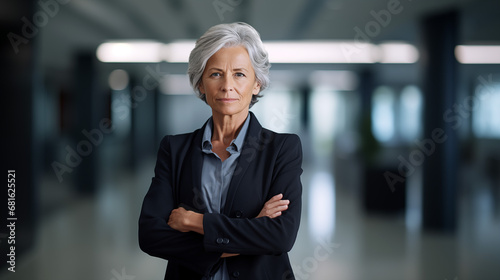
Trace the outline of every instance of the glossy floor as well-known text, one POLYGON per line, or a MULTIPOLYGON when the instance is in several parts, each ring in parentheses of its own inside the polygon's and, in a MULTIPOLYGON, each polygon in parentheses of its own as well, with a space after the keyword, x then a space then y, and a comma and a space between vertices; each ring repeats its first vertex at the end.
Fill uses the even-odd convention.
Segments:
MULTIPOLYGON (((420 229, 418 204, 410 201, 405 215, 368 215, 362 209, 358 192, 349 186, 335 185, 332 172, 318 170, 311 164, 305 164, 303 177, 304 195, 303 215, 299 235, 290 257, 297 279, 343 279, 347 280, 428 279, 500 279, 500 232, 499 197, 487 185, 475 184, 474 188, 462 190, 460 197, 459 226, 455 234, 447 234, 427 232, 420 229)), ((102 178, 102 185, 98 194, 92 198, 81 198, 65 192, 67 186, 54 182, 49 175, 43 179, 44 200, 61 195, 67 203, 43 213, 37 236, 37 246, 27 255, 18 262, 15 273, 5 272, 0 273, 0 279, 61 280, 82 280, 163 279, 166 264, 163 260, 151 257, 140 251, 137 242, 137 221, 143 196, 147 190, 152 174, 154 160, 150 160, 135 172, 109 171, 102 178)), ((418 190, 410 190, 409 197, 419 197, 418 190)))

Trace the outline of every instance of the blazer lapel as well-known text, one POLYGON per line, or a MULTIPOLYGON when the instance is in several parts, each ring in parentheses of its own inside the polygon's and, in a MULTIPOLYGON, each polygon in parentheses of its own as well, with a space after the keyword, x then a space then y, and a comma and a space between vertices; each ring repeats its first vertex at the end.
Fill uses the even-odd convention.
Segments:
POLYGON ((180 202, 189 207, 195 208, 189 210, 195 210, 202 213, 206 212, 206 206, 202 197, 201 184, 201 176, 203 160, 203 153, 201 148, 202 142, 202 137, 207 121, 200 129, 195 131, 189 148, 186 155, 186 160, 184 161, 181 176, 181 182, 179 186, 180 192, 180 202))
POLYGON ((250 117, 250 121, 248 129, 242 149, 240 156, 239 156, 237 165, 233 174, 229 187, 226 199, 223 213, 229 217, 233 202, 241 181, 250 163, 255 158, 259 143, 261 143, 260 138, 262 127, 252 112, 249 112, 250 117))

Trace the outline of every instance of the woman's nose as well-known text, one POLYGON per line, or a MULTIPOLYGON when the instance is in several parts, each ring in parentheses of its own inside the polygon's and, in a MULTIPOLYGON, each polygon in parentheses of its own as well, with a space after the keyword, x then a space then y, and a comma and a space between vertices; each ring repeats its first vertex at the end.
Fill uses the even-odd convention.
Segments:
POLYGON ((230 75, 229 77, 225 77, 222 86, 222 90, 225 91, 233 91, 234 89, 234 82, 232 77, 230 75))

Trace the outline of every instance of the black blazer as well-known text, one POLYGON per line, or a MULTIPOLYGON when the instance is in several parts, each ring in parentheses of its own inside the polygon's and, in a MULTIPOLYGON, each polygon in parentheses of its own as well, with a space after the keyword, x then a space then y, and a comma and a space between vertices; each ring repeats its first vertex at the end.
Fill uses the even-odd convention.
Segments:
POLYGON ((237 166, 230 184, 223 214, 208 213, 201 197, 202 137, 205 126, 191 133, 164 137, 160 144, 154 176, 150 187, 144 199, 139 221, 139 244, 141 249, 148 254, 168 260, 168 264, 165 279, 200 279, 205 275, 211 275, 221 265, 221 253, 239 253, 239 256, 226 258, 228 273, 232 279, 249 279, 254 280, 273 279, 294 279, 287 252, 291 250, 296 238, 300 222, 302 185, 300 181, 302 157, 301 142, 296 134, 279 134, 262 128, 254 115, 250 112, 250 123, 237 166), (181 205, 204 214, 204 236, 193 232, 183 233, 170 228, 167 223, 171 211, 181 205), (267 217, 255 218, 269 198, 282 192, 285 199, 290 200, 289 208, 279 217, 272 219, 267 217))

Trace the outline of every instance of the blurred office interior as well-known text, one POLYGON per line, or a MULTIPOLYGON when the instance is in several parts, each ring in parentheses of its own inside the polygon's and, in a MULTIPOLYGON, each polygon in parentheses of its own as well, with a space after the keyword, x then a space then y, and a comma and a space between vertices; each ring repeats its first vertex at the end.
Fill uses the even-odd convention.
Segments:
MULTIPOLYGON (((3 170, 16 170, 15 274, 8 270, 10 229, 0 229, 1 279, 57 280, 62 279, 162 279, 167 262, 145 255, 137 245, 137 224, 141 203, 152 178, 158 144, 164 135, 189 132, 200 127, 211 114, 208 106, 194 96, 186 75, 186 60, 195 40, 213 25, 238 21, 248 22, 259 31, 272 60, 271 87, 264 92, 264 96, 252 109, 263 126, 278 132, 296 133, 301 137, 303 148, 303 205, 300 232, 290 256, 297 279, 409 279, 500 279, 500 17, 498 0, 353 0, 274 1, 222 0, 205 1, 187 0, 51 0, 29 1, 3 0, 0 5, 1 49, 1 90, 3 98, 4 143, 3 170)), ((2 223, 7 220, 7 195, 2 197, 2 223)))

